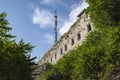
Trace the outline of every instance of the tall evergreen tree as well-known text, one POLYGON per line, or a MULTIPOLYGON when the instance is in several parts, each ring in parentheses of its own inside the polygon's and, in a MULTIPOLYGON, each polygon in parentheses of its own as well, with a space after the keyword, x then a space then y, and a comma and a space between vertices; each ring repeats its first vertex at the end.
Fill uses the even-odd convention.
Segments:
POLYGON ((24 43, 22 39, 20 42, 16 43, 15 40, 11 39, 11 38, 15 37, 10 34, 9 33, 10 29, 11 30, 13 29, 9 27, 9 24, 7 20, 5 19, 6 15, 5 13, 1 13, 0 16, 0 80, 32 80, 32 73, 33 69, 32 67, 33 67, 35 63, 32 61, 36 58, 32 58, 31 60, 29 53, 33 50, 32 49, 35 47, 33 46, 29 43, 24 43))
POLYGON ((15 37, 8 33, 10 31, 11 30, 13 29, 8 26, 9 24, 7 20, 4 18, 8 15, 5 13, 1 13, 0 16, 0 38, 10 38, 15 37))

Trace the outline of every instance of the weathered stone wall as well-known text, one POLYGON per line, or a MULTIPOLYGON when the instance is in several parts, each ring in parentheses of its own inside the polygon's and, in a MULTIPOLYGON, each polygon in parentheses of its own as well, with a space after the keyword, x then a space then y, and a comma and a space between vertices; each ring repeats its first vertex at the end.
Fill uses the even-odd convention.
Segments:
POLYGON ((53 46, 43 57, 38 63, 40 65, 44 63, 48 62, 52 64, 54 64, 61 58, 71 50, 76 48, 77 46, 82 44, 89 32, 93 30, 92 24, 91 24, 89 15, 87 14, 85 10, 82 11, 84 12, 81 12, 78 16, 78 18, 76 22, 71 26, 70 30, 61 37, 53 46))

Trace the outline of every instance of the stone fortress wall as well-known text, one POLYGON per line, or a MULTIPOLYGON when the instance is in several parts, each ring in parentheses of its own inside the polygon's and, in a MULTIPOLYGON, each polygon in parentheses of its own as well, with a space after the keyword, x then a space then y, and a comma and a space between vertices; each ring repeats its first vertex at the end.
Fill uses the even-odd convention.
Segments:
POLYGON ((38 65, 41 65, 47 62, 51 63, 52 64, 58 63, 56 62, 71 50, 75 49, 76 47, 82 44, 86 37, 89 33, 89 32, 93 30, 92 23, 90 22, 90 18, 87 12, 85 11, 87 10, 83 10, 77 17, 78 17, 77 21, 72 25, 68 32, 63 35, 53 46, 42 58, 38 63, 38 65))

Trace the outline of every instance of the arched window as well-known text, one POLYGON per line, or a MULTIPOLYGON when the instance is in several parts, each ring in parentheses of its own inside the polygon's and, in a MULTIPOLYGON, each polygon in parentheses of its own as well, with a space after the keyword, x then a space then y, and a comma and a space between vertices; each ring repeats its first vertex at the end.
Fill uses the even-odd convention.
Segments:
POLYGON ((52 61, 52 56, 51 58, 51 63, 52 61))
POLYGON ((89 24, 88 23, 87 28, 87 29, 89 33, 92 29, 91 30, 91 25, 89 24))
POLYGON ((77 40, 79 41, 81 38, 81 36, 79 32, 77 35, 77 40))
POLYGON ((65 52, 67 49, 67 44, 65 44, 65 52))
POLYGON ((57 58, 57 54, 55 54, 55 60, 57 58))
POLYGON ((74 45, 74 39, 72 37, 71 41, 71 45, 74 45))
POLYGON ((62 47, 60 50, 60 54, 64 53, 63 52, 62 47))

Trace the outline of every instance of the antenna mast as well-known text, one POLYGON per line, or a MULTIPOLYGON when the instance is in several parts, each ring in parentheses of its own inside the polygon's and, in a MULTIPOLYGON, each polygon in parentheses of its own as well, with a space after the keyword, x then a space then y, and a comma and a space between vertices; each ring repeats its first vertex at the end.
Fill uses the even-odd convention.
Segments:
POLYGON ((55 17, 54 15, 55 21, 55 25, 54 30, 55 34, 55 38, 54 42, 57 42, 57 11, 55 9, 55 17))

